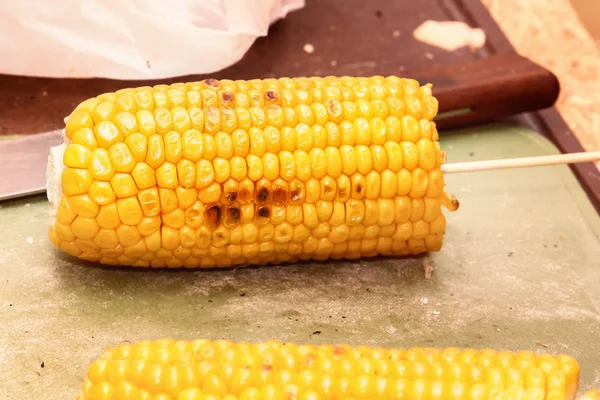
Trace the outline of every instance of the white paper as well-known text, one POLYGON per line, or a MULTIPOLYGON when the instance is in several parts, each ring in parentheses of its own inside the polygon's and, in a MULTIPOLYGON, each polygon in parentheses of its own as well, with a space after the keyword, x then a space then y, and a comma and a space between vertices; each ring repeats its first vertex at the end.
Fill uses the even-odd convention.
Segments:
POLYGON ((270 25, 290 12, 305 6, 303 0, 61 0, 0 0, 0 73, 18 75, 65 78, 79 78, 98 77, 116 79, 160 79, 184 75, 212 73, 227 67, 239 61, 258 37, 266 36, 270 25))

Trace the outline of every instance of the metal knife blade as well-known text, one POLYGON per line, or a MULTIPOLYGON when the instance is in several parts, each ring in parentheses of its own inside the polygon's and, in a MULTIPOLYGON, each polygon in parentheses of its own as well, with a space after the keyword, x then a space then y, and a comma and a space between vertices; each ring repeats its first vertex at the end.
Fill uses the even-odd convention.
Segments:
POLYGON ((36 194, 44 193, 46 189, 46 167, 51 147, 61 144, 64 140, 60 131, 51 131, 16 139, 0 140, 0 201, 36 194))

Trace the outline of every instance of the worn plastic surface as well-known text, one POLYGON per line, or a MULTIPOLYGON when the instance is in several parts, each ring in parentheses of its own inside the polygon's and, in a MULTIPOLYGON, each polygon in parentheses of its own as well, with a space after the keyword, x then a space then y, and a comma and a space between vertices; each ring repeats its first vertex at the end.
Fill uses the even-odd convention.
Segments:
MULTIPOLYGON (((163 337, 250 340, 280 339, 303 343, 344 343, 386 346, 448 346, 507 349, 522 349, 574 355, 582 364, 581 390, 590 388, 600 374, 600 220, 567 166, 547 167, 453 175, 447 177, 448 190, 458 196, 462 206, 457 213, 448 213, 448 228, 443 251, 432 256, 437 267, 430 281, 424 278, 421 259, 387 259, 213 271, 157 271, 126 269, 105 269, 68 258, 54 251, 47 239, 47 204, 43 197, 0 203, 0 374, 0 398, 74 398, 88 365, 108 347, 122 342, 163 337)), ((451 162, 557 153, 556 149, 536 133, 518 128, 496 126, 442 134, 441 142, 451 162)))

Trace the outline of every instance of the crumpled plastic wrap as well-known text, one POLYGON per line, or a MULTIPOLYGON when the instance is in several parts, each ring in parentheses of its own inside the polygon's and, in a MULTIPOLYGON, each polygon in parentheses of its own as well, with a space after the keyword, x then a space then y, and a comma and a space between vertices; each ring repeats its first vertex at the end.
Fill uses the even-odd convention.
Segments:
POLYGON ((159 79, 192 74, 204 74, 218 71, 239 61, 258 37, 266 36, 270 25, 290 12, 304 7, 304 0, 63 0, 59 1, 37 0, 0 1, 0 73, 17 75, 64 78, 85 78, 96 77, 127 80, 144 79, 159 79))

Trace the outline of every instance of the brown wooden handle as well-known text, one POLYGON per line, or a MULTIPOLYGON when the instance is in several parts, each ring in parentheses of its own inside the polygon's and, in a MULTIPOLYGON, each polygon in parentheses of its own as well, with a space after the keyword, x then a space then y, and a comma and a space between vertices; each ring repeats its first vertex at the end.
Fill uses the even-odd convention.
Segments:
POLYGON ((404 75, 418 80, 421 84, 432 83, 434 94, 439 101, 439 115, 435 122, 440 129, 472 125, 525 112, 539 110, 552 106, 558 98, 560 87, 557 77, 551 72, 529 60, 515 53, 505 53, 491 56, 473 61, 424 70, 407 71, 404 75))

